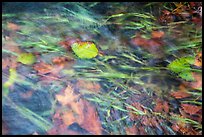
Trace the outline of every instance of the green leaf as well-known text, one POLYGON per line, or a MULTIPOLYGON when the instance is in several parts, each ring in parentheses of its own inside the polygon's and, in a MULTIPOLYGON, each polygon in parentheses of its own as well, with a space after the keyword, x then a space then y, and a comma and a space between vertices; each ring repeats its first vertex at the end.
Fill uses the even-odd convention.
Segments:
POLYGON ((194 79, 194 78, 191 72, 189 71, 184 71, 186 72, 181 72, 179 75, 180 77, 188 81, 193 81, 194 79))
POLYGON ((186 57, 183 57, 175 60, 168 65, 168 68, 172 71, 176 73, 178 73, 182 71, 184 71, 187 70, 185 71, 192 69, 189 67, 191 66, 189 65, 194 63, 194 57, 190 56, 186 57))
POLYGON ((176 73, 178 73, 179 76, 184 79, 188 81, 194 80, 194 79, 191 73, 192 69, 190 67, 191 64, 194 64, 195 57, 191 56, 186 56, 188 57, 184 57, 177 59, 170 63, 167 67, 172 71, 176 73))
POLYGON ((23 53, 19 55, 17 59, 17 61, 23 63, 21 64, 32 65, 36 60, 35 56, 31 53, 23 53))
POLYGON ((71 45, 73 51, 79 58, 88 59, 96 57, 98 54, 98 50, 95 44, 91 42, 76 42, 71 45))
POLYGON ((7 88, 11 86, 12 84, 13 86, 13 84, 17 78, 17 74, 16 69, 10 68, 9 70, 10 74, 8 79, 3 85, 4 88, 7 88))

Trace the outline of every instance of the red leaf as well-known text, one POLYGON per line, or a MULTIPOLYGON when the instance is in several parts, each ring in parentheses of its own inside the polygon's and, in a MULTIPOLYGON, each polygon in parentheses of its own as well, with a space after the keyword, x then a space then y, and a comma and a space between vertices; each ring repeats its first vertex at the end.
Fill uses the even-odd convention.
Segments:
POLYGON ((203 108, 201 106, 197 106, 188 104, 181 104, 181 106, 185 112, 190 114, 191 115, 195 114, 203 108))

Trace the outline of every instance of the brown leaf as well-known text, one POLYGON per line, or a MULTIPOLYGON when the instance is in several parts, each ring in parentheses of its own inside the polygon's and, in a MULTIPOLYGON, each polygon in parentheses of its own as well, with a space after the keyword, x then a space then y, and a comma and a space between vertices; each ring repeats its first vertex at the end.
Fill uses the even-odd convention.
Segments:
POLYGON ((144 38, 143 38, 139 35, 136 36, 136 37, 131 40, 131 44, 132 43, 137 46, 148 46, 148 40, 144 38))
POLYGON ((7 23, 7 28, 14 31, 20 30, 20 26, 16 25, 18 24, 11 23, 7 23))
POLYGON ((76 100, 79 96, 80 95, 75 95, 72 87, 68 85, 66 89, 64 91, 64 95, 58 95, 57 93, 56 97, 57 101, 58 101, 64 106, 71 103, 72 102, 76 100))
POLYGON ((152 37, 152 38, 156 39, 160 39, 160 38, 164 37, 164 32, 162 31, 152 31, 151 35, 152 37))
POLYGON ((59 65, 60 64, 67 64, 65 63, 75 60, 73 58, 63 57, 56 57, 52 59, 53 64, 59 65))
POLYGON ((86 90, 98 93, 100 90, 100 85, 97 83, 83 80, 78 80, 77 84, 75 85, 80 89, 86 89, 86 90))
POLYGON ((177 124, 173 123, 174 124, 170 127, 176 132, 178 132, 180 128, 177 124))
POLYGON ((102 129, 100 121, 97 113, 93 105, 92 106, 89 102, 85 101, 84 102, 84 103, 86 107, 83 108, 85 108, 84 113, 85 111, 84 116, 84 120, 82 124, 80 124, 81 126, 82 127, 91 133, 95 135, 101 135, 102 131, 101 129, 102 129))
POLYGON ((200 73, 192 72, 192 74, 195 80, 195 82, 190 82, 190 84, 189 84, 191 88, 195 89, 200 88, 202 88, 202 73, 200 73))
POLYGON ((192 95, 184 91, 178 91, 176 92, 171 92, 170 95, 178 99, 185 98, 190 96, 192 95))
POLYGON ((186 104, 181 104, 181 106, 185 112, 190 114, 191 115, 195 114, 199 111, 203 109, 201 108, 203 107, 194 105, 186 104))
POLYGON ((160 127, 159 123, 157 121, 156 117, 152 117, 151 119, 150 117, 150 124, 151 122, 150 126, 157 127, 157 128, 160 127))
MULTIPOLYGON (((145 113, 145 110, 144 110, 139 102, 135 102, 131 104, 132 106, 141 111, 145 113)), ((130 112, 129 112, 129 113, 131 120, 136 120, 141 116, 134 113, 130 112)), ((134 111, 132 108, 127 107, 127 110, 134 111)))
POLYGON ((34 67, 34 71, 35 69, 39 74, 43 74, 50 73, 53 69, 53 67, 49 64, 43 63, 45 62, 39 62, 41 63, 34 64, 33 69, 34 67))
POLYGON ((146 126, 149 126, 150 124, 150 120, 147 116, 143 116, 141 120, 141 123, 146 126))
POLYGON ((60 41, 59 44, 61 46, 66 49, 66 50, 71 51, 71 45, 76 42, 77 42, 81 41, 77 38, 69 37, 65 37, 67 38, 63 41, 60 41))
POLYGON ((73 124, 76 120, 75 116, 74 118, 74 113, 71 111, 66 111, 68 112, 64 112, 62 115, 62 119, 65 125, 69 126, 69 125, 73 124))
POLYGON ((139 129, 138 127, 140 134, 141 135, 147 135, 147 134, 145 130, 144 126, 139 126, 139 129))
POLYGON ((156 102, 156 106, 154 107, 154 111, 157 112, 162 112, 163 110, 163 102, 159 99, 157 99, 156 102))
POLYGON ((2 68, 3 70, 7 68, 8 66, 8 68, 12 68, 16 69, 18 65, 18 63, 16 61, 16 57, 15 56, 11 56, 11 57, 2 58, 2 68))
POLYGON ((199 52, 196 56, 194 65, 200 67, 202 67, 202 52, 199 52))
POLYGON ((6 50, 16 53, 20 54, 21 52, 20 48, 19 50, 19 45, 11 39, 11 40, 6 41, 2 46, 3 49, 6 50))
POLYGON ((127 136, 128 135, 137 135, 138 133, 138 131, 135 125, 131 126, 133 127, 129 127, 125 128, 127 136))
POLYGON ((164 101, 163 108, 166 113, 170 112, 169 111, 169 106, 167 101, 164 101))

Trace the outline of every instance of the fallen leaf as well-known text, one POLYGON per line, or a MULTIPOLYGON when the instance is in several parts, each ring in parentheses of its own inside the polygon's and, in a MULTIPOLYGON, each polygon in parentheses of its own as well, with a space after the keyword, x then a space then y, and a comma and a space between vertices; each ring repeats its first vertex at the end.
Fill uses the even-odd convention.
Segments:
POLYGON ((68 104, 69 104, 77 99, 78 99, 79 95, 75 95, 72 87, 68 85, 64 91, 64 95, 58 95, 57 93, 56 97, 57 101, 58 101, 64 106, 68 104))
POLYGON ((65 37, 67 38, 63 41, 60 41, 59 44, 61 46, 66 49, 66 50, 71 51, 72 48, 71 47, 72 44, 76 42, 80 42, 80 39, 71 37, 65 37))
POLYGON ((190 114, 191 115, 195 114, 199 111, 203 109, 201 108, 203 107, 194 105, 186 104, 181 104, 181 106, 185 112, 190 114))
POLYGON ((75 85, 80 89, 86 89, 86 90, 98 93, 100 90, 100 85, 97 83, 83 80, 78 80, 77 84, 75 85))
POLYGON ((139 126, 138 130, 139 128, 139 132, 140 134, 138 135, 147 135, 147 134, 144 127, 143 126, 139 126))
POLYGON ((16 24, 12 23, 7 23, 7 28, 14 31, 20 30, 20 26, 16 24))
POLYGON ((100 121, 97 113, 94 106, 92 105, 88 102, 84 100, 85 107, 83 108, 85 109, 84 112, 85 112, 84 115, 84 121, 79 125, 91 133, 95 135, 101 135, 102 131, 101 129, 102 129, 100 121))
POLYGON ((16 57, 15 56, 11 56, 11 57, 2 58, 2 69, 6 69, 7 67, 10 68, 16 69, 18 65, 18 63, 16 61, 16 57))
POLYGON ((66 111, 68 112, 64 112, 62 115, 62 119, 65 125, 68 126, 72 124, 76 121, 76 117, 75 119, 74 114, 72 111, 66 111))
MULTIPOLYGON (((135 102, 131 104, 132 106, 141 111, 145 113, 145 111, 142 107, 142 103, 141 105, 139 102, 135 102)), ((140 119, 140 115, 134 114, 136 113, 129 112, 129 117, 130 115, 131 120, 137 120, 139 117, 140 119)), ((127 106, 127 110, 134 111, 132 108, 128 107, 127 106)))
POLYGON ((148 46, 148 44, 147 39, 141 37, 141 35, 137 34, 139 35, 135 35, 137 36, 131 40, 131 43, 137 46, 148 46))
POLYGON ((191 88, 195 89, 202 88, 202 73, 200 73, 192 72, 192 74, 194 78, 195 82, 190 82, 190 84, 189 84, 191 88))
POLYGON ((156 106, 154 107, 154 111, 157 112, 162 112, 163 110, 163 102, 159 99, 157 99, 156 102, 156 106))
POLYGON ((146 116, 142 116, 141 121, 142 124, 146 126, 149 126, 150 124, 150 119, 146 116))
POLYGON ((152 31, 151 35, 152 37, 152 38, 156 39, 160 39, 160 38, 164 37, 164 32, 162 31, 152 31))
POLYGON ((43 74, 50 73, 53 69, 54 68, 50 65, 43 62, 39 62, 41 63, 34 64, 33 69, 34 67, 34 71, 35 69, 38 73, 43 74))
POLYGON ((137 135, 138 133, 138 131, 135 125, 131 126, 133 127, 129 127, 125 128, 126 134, 129 135, 137 135))
POLYGON ((7 50, 9 52, 13 52, 17 54, 20 54, 21 52, 20 48, 19 50, 19 45, 11 39, 12 40, 6 41, 7 42, 3 43, 2 48, 3 50, 7 50))
POLYGON ((174 124, 170 127, 176 132, 177 132, 181 129, 180 128, 177 124, 173 123, 174 124))
POLYGON ((36 57, 31 53, 22 53, 17 57, 17 61, 23 63, 21 64, 31 65, 36 61, 36 57))
POLYGON ((60 65, 60 64, 64 64, 70 61, 73 61, 74 59, 66 57, 56 57, 52 59, 53 64, 60 65))
POLYGON ((178 91, 176 92, 171 92, 170 95, 178 99, 189 97, 192 95, 184 91, 178 91))
POLYGON ((151 126, 159 128, 160 126, 158 122, 157 121, 156 117, 152 117, 148 120, 150 120, 150 126, 151 126))
POLYGON ((194 65, 200 67, 202 67, 202 52, 199 52, 196 56, 194 65))
POLYGON ((167 113, 169 112, 169 105, 167 101, 164 101, 163 106, 164 111, 167 113))
POLYGON ((96 57, 98 54, 98 50, 96 46, 93 42, 76 42, 72 44, 71 47, 74 53, 80 58, 84 59, 88 59, 96 57))

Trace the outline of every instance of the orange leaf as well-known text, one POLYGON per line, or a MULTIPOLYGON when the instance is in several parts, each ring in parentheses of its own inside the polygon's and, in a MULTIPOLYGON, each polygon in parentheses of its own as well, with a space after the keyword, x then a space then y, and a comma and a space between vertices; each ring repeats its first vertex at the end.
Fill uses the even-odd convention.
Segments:
POLYGON ((77 87, 79 87, 81 89, 85 89, 89 91, 96 92, 98 93, 100 90, 100 85, 97 83, 87 81, 83 80, 78 80, 77 85, 76 83, 77 87))
POLYGON ((64 95, 56 95, 56 99, 64 106, 71 103, 71 102, 75 100, 80 96, 78 95, 74 95, 74 92, 72 87, 68 85, 66 89, 64 91, 64 95))
POLYGON ((194 65, 200 67, 202 67, 202 52, 199 52, 196 57, 195 60, 195 61, 194 65))
POLYGON ((67 111, 69 112, 64 112, 62 115, 62 119, 65 125, 69 126, 69 125, 73 124, 76 120, 74 116, 74 113, 71 111, 67 111))
POLYGON ((137 46, 148 46, 147 39, 143 38, 138 34, 136 37, 131 40, 131 43, 137 46))
POLYGON ((92 106, 89 102, 85 101, 84 101, 85 106, 86 106, 84 111, 85 113, 84 112, 84 117, 85 117, 83 122, 84 123, 80 124, 81 126, 82 127, 91 133, 95 135, 101 135, 102 131, 101 129, 102 129, 100 121, 97 113, 94 107, 95 106, 92 106))
POLYGON ((70 61, 73 61, 74 59, 66 57, 56 57, 52 59, 53 64, 60 65, 60 64, 64 64, 70 61))
POLYGON ((52 70, 54 68, 50 65, 43 62, 39 62, 41 63, 38 63, 33 66, 34 70, 38 71, 38 73, 43 74, 50 73, 52 70))
POLYGON ((202 86, 202 73, 200 73, 192 72, 192 74, 195 80, 195 82, 190 82, 190 87, 195 89, 203 87, 202 86))
POLYGON ((169 93, 172 94, 170 95, 178 99, 185 98, 190 96, 192 95, 184 91, 176 91, 178 92, 173 92, 169 93))
POLYGON ((162 31, 152 31, 151 36, 152 34, 152 38, 158 39, 163 37, 164 36, 164 32, 162 31))
POLYGON ((8 23, 7 26, 7 28, 14 31, 19 30, 20 30, 20 26, 17 25, 13 23, 8 23))
POLYGON ((203 108, 201 106, 197 106, 188 104, 181 104, 181 106, 185 112, 190 114, 191 115, 195 114, 203 108))

